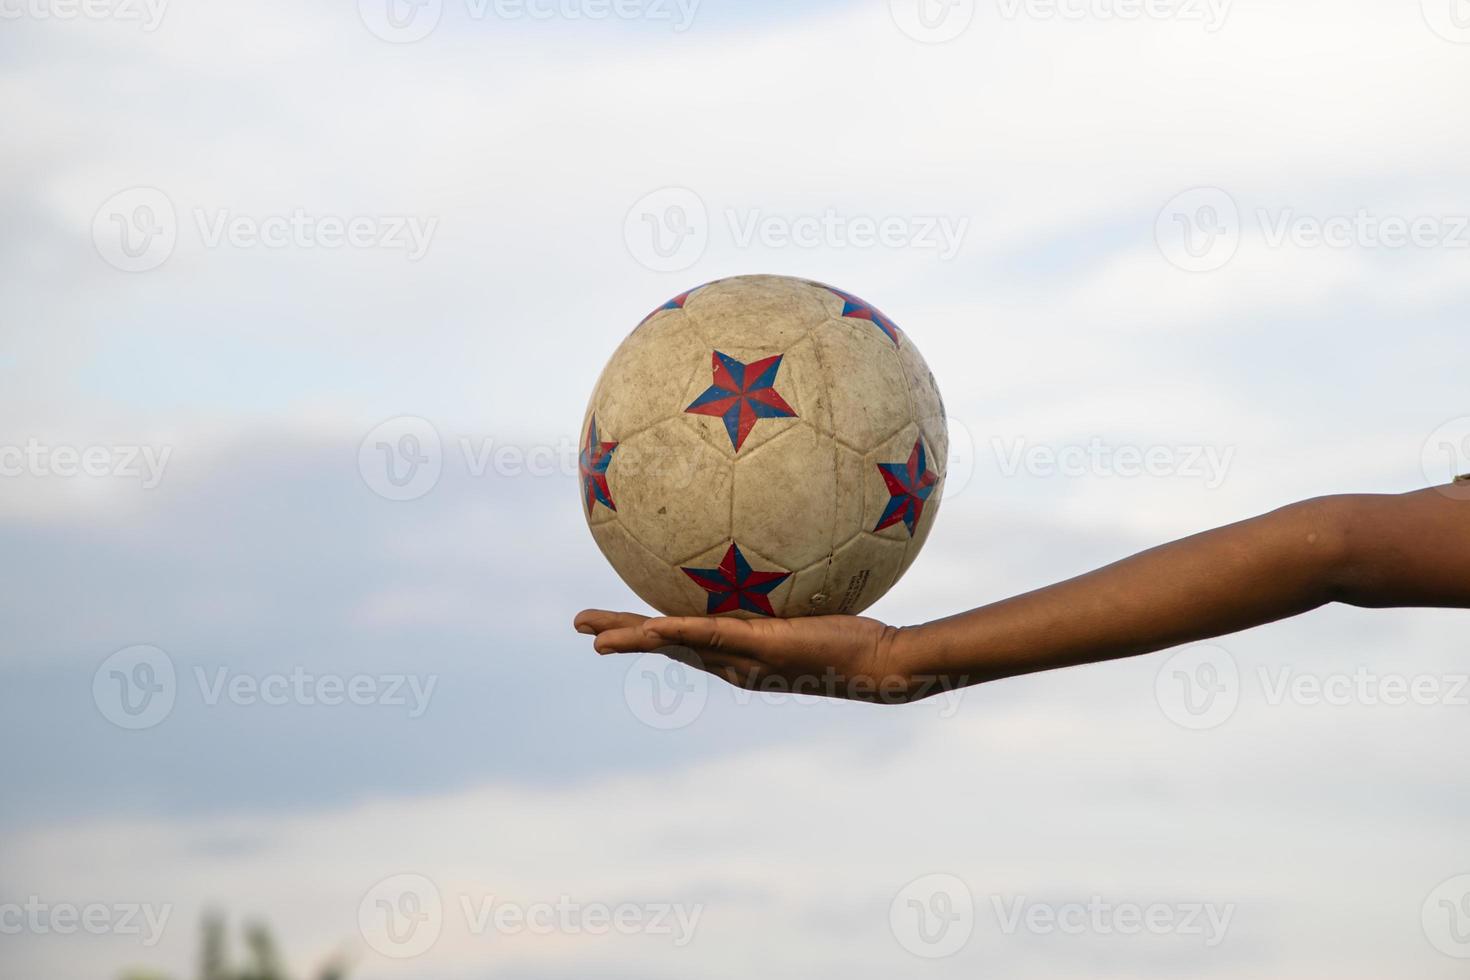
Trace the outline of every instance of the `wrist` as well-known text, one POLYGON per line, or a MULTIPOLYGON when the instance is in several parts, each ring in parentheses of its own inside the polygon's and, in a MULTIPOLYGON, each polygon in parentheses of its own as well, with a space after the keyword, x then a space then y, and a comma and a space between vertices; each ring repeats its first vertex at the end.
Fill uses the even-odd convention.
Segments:
POLYGON ((903 678, 907 701, 915 702, 968 685, 975 681, 955 677, 943 666, 934 627, 929 624, 896 628, 890 627, 885 634, 886 654, 883 659, 888 673, 903 678))

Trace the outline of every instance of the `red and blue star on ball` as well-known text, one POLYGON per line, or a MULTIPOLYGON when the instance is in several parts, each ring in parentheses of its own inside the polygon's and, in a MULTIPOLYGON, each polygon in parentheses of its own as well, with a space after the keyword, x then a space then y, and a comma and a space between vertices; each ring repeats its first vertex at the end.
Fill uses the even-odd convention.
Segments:
POLYGON ((598 502, 616 512, 616 506, 611 495, 607 480, 607 472, 619 443, 615 442, 600 442, 598 434, 596 415, 591 418, 585 442, 579 454, 579 472, 582 483, 585 505, 589 514, 598 502))
POLYGON ((748 364, 715 350, 712 356, 713 384, 686 409, 687 413, 717 417, 723 420, 733 448, 738 452, 758 420, 795 417, 796 413, 773 387, 784 355, 775 355, 748 364))
POLYGON ((877 463, 891 498, 873 531, 879 531, 901 522, 906 526, 910 537, 914 535, 916 526, 922 515, 923 509, 937 482, 937 475, 928 467, 927 454, 921 438, 915 442, 907 463, 877 463))
POLYGON ((897 347, 900 343, 901 332, 895 323, 870 304, 855 296, 832 287, 825 287, 845 301, 841 317, 866 320, 872 323, 888 337, 897 347))
POLYGON ((707 615, 743 611, 768 616, 775 615, 768 595, 790 576, 789 572, 754 571, 736 543, 732 542, 717 569, 681 568, 685 574, 708 593, 707 615))

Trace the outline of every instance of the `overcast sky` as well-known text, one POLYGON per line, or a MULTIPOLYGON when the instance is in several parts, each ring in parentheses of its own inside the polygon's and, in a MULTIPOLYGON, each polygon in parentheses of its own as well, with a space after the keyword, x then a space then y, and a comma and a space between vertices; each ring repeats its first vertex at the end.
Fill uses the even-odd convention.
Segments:
POLYGON ((567 461, 596 374, 626 332, 667 297, 726 274, 772 272, 821 279, 862 295, 895 319, 931 363, 951 414, 950 485, 925 553, 873 615, 915 623, 1061 579, 1165 540, 1323 492, 1402 492, 1469 471, 1470 133, 1470 13, 1455 1, 983 0, 781 4, 730 0, 281 2, 0 0, 0 470, 0 733, 0 954, 10 975, 95 980, 134 965, 188 973, 201 909, 270 921, 299 972, 344 949, 366 980, 507 977, 1453 977, 1470 957, 1470 760, 1463 614, 1334 609, 1178 653, 1016 680, 901 709, 751 698, 647 659, 599 661, 568 623, 586 605, 637 607, 587 535, 567 461), (105 908, 105 935, 67 934, 57 909, 105 908), (514 927, 515 913, 560 904, 551 929, 514 927), (622 910, 631 934, 596 935, 596 909, 622 910), (1166 924, 1129 930, 1126 908, 1166 924), (417 932, 383 918, 419 910, 417 932))

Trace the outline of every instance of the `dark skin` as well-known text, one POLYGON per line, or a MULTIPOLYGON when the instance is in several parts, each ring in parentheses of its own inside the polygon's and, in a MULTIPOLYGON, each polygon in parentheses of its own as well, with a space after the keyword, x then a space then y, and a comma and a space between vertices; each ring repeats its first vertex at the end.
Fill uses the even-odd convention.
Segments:
POLYGON ((828 616, 786 620, 648 616, 598 610, 584 610, 574 619, 577 631, 593 636, 597 653, 660 652, 697 666, 743 688, 833 696, 885 703, 903 703, 979 683, 1046 670, 1140 655, 1289 618, 1333 602, 1373 608, 1406 607, 1470 608, 1470 483, 1462 483, 1400 495, 1352 495, 1318 498, 1158 547, 1073 579, 920 626, 896 628, 866 617, 828 616))

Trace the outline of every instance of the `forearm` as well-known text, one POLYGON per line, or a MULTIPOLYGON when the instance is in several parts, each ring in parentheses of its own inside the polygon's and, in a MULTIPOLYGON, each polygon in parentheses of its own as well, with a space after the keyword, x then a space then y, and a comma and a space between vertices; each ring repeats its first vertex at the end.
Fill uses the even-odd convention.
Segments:
POLYGON ((1401 497, 1338 497, 1309 501, 1156 548, 1072 580, 903 632, 916 673, 962 685, 1053 668, 1131 656, 1230 633, 1299 614, 1338 599, 1364 605, 1470 605, 1470 502, 1457 501, 1433 490, 1401 497))

